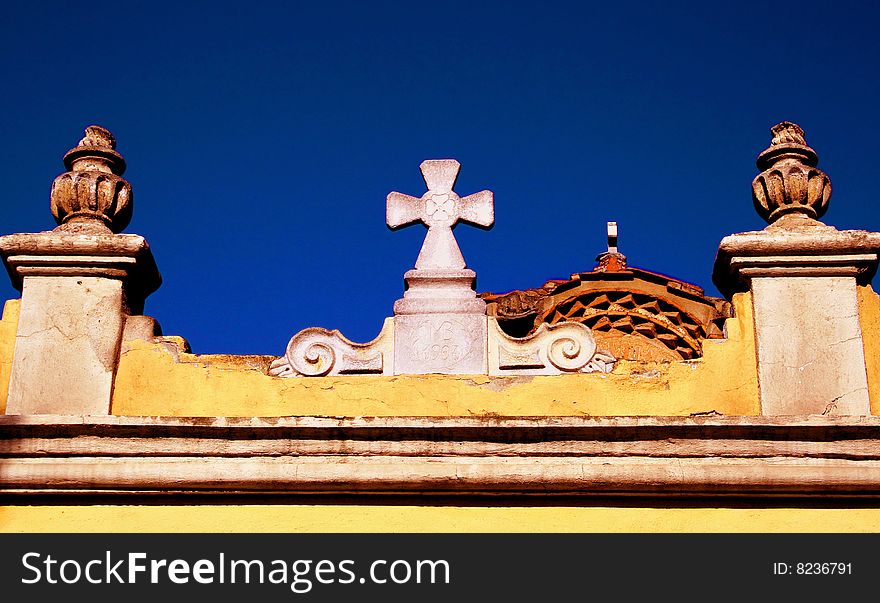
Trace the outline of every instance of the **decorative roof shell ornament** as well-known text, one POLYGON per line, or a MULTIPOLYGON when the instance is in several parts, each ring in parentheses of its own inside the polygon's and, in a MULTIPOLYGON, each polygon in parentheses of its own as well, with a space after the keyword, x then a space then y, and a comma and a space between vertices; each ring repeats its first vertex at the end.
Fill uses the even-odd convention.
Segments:
POLYGON ((682 281, 627 265, 627 257, 619 251, 617 222, 607 222, 608 249, 596 257, 598 264, 592 271, 573 274, 569 280, 549 280, 538 288, 512 291, 508 293, 484 293, 480 295, 487 303, 487 313, 494 318, 505 333, 512 337, 526 337, 549 327, 574 322, 581 323, 590 328, 598 346, 619 359, 641 361, 664 362, 693 359, 701 356, 703 339, 718 339, 723 337, 723 321, 731 315, 731 305, 724 300, 706 296, 701 288, 682 281))
POLYGON ((818 155, 806 142, 803 128, 791 122, 784 121, 771 128, 773 135, 771 145, 758 156, 756 163, 761 172, 753 181, 753 199, 757 212, 771 224, 784 215, 795 213, 817 220, 822 217, 827 210, 832 191, 829 177, 817 167, 818 155))
POLYGON ((100 126, 94 125, 86 128, 85 135, 79 143, 64 155, 64 163, 69 171, 55 178, 50 195, 50 209, 59 226, 56 230, 90 233, 120 233, 129 223, 132 216, 133 194, 131 184, 121 177, 126 167, 125 159, 116 151, 116 139, 110 131, 100 126))

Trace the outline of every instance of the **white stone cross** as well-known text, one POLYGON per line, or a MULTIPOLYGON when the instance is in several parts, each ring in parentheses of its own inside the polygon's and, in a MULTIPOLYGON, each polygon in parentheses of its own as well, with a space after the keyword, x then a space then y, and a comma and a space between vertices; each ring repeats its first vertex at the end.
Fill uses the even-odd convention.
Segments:
POLYGON ((486 190, 461 198, 452 190, 460 169, 460 163, 455 160, 426 160, 420 166, 428 191, 420 198, 392 191, 387 197, 386 212, 386 223, 392 230, 418 222, 427 226, 428 231, 415 265, 416 270, 460 270, 467 267, 452 231, 453 227, 460 221, 485 228, 491 227, 494 222, 494 197, 491 191, 486 190))

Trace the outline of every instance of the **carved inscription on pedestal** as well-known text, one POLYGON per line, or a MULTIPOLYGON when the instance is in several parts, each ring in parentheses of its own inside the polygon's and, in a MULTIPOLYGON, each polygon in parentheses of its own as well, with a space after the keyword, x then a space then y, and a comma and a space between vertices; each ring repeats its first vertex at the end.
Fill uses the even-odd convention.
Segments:
POLYGON ((479 374, 485 372, 486 340, 486 317, 478 315, 448 314, 435 314, 433 315, 399 315, 395 317, 395 373, 400 374, 427 372, 451 374, 479 374))
POLYGON ((439 325, 430 320, 422 320, 413 334, 409 343, 413 351, 413 355, 427 366, 433 368, 443 368, 452 367, 469 354, 470 348, 464 327, 458 321, 446 320, 442 321, 439 325))

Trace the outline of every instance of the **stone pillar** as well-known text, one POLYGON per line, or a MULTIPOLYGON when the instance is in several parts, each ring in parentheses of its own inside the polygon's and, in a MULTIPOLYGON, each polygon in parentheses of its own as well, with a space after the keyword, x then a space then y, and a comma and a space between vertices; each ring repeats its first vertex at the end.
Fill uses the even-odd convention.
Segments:
POLYGON ((124 160, 115 150, 115 140, 109 132, 94 125, 86 130, 86 137, 65 155, 65 164, 70 171, 58 177, 52 187, 51 208, 60 226, 51 232, 0 236, 0 253, 14 286, 23 292, 14 352, 6 414, 29 414, 108 415, 113 381, 127 316, 142 313, 144 299, 162 283, 148 245, 140 235, 116 234, 131 220, 131 186, 120 177, 125 168, 124 160))
POLYGON ((837 230, 818 221, 827 209, 831 193, 830 179, 816 167, 819 160, 814 150, 807 145, 800 127, 785 121, 773 128, 773 144, 758 156, 757 166, 764 171, 753 182, 753 197, 757 211, 771 224, 762 231, 736 234, 722 240, 717 257, 713 277, 720 290, 729 297, 738 291, 751 290, 754 313, 760 398, 763 415, 805 415, 809 414, 870 415, 866 367, 857 299, 857 284, 868 282, 877 269, 880 233, 837 230))
POLYGON ((395 374, 416 374, 430 372, 446 374, 484 374, 488 372, 487 357, 488 323, 485 302, 477 297, 474 290, 475 272, 466 270, 428 273, 417 270, 408 271, 405 276, 407 288, 404 297, 394 303, 394 360, 395 374))

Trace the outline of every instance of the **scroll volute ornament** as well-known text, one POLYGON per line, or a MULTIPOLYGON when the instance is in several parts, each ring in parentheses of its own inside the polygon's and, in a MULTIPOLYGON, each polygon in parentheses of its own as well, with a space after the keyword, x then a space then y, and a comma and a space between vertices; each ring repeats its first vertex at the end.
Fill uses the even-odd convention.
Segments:
POLYGON ((757 157, 757 167, 763 171, 753 181, 753 199, 757 212, 770 223, 789 213, 800 213, 817 220, 826 212, 831 194, 831 182, 827 175, 817 167, 818 155, 805 141, 804 130, 796 124, 785 121, 771 128, 773 135, 772 144, 757 157))
POLYGON ((123 158, 115 149, 116 141, 112 133, 102 127, 94 125, 86 128, 84 138, 64 155, 64 163, 69 171, 60 175, 54 180, 50 196, 51 211, 59 227, 55 230, 69 230, 92 233, 121 232, 131 221, 133 197, 131 185, 121 177, 127 167, 123 158))

